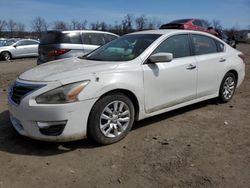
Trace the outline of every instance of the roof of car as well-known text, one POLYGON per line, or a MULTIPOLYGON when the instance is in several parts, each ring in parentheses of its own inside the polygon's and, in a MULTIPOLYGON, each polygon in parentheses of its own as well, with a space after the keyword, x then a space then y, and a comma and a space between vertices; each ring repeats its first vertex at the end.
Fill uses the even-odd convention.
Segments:
POLYGON ((46 32, 52 32, 67 33, 71 33, 80 32, 85 33, 83 32, 94 33, 104 33, 111 34, 117 36, 119 36, 113 33, 104 31, 92 30, 67 30, 63 31, 59 30, 50 30, 46 32))
POLYGON ((204 34, 208 34, 204 32, 190 30, 174 29, 158 29, 156 30, 148 30, 142 31, 131 33, 129 34, 158 34, 162 35, 174 33, 191 33, 204 34))

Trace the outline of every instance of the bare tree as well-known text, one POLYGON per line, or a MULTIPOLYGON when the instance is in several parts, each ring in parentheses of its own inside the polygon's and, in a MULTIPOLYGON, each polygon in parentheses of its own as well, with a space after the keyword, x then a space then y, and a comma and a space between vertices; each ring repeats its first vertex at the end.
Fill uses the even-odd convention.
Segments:
POLYGON ((132 32, 133 28, 132 29, 133 25, 132 27, 133 23, 133 16, 129 14, 127 14, 122 21, 122 26, 123 32, 124 34, 132 32))
POLYGON ((0 37, 2 37, 3 36, 2 31, 6 28, 7 24, 5 20, 0 20, 0 37))
POLYGON ((222 28, 221 22, 218 20, 212 20, 212 26, 216 29, 217 29, 221 30, 222 28))
POLYGON ((11 19, 7 22, 7 28, 10 33, 10 37, 13 38, 14 36, 14 32, 16 31, 17 27, 17 23, 11 19))
POLYGON ((77 25, 78 27, 79 23, 78 21, 73 19, 71 22, 71 29, 73 30, 77 30, 77 25))
POLYGON ((53 24, 53 29, 60 30, 68 30, 69 28, 68 24, 66 22, 62 21, 55 21, 53 24))
POLYGON ((73 30, 83 30, 87 28, 87 25, 88 21, 86 20, 84 20, 80 22, 76 20, 73 19, 71 22, 71 24, 70 28, 73 30))
POLYGON ((108 30, 108 26, 105 22, 101 22, 100 25, 100 30, 103 31, 107 31, 108 30))
POLYGON ((42 32, 47 31, 47 30, 49 26, 45 19, 38 16, 39 17, 37 17, 31 21, 31 27, 33 31, 37 33, 39 39, 41 36, 42 32))
POLYGON ((121 36, 121 35, 125 34, 123 32, 123 29, 122 24, 120 24, 116 21, 114 25, 109 27, 109 31, 116 34, 121 36))
POLYGON ((140 30, 146 29, 148 20, 145 15, 140 15, 142 16, 137 17, 135 20, 137 30, 142 31, 140 30))
POLYGON ((87 29, 87 27, 88 21, 86 20, 82 20, 84 21, 80 22, 80 26, 79 24, 78 29, 87 29))
POLYGON ((21 23, 17 23, 16 29, 17 31, 17 35, 19 38, 23 38, 25 35, 24 31, 25 33, 25 24, 21 23))
POLYGON ((160 21, 155 17, 153 18, 149 18, 148 20, 148 24, 147 29, 158 29, 161 25, 161 21, 160 21))
POLYGON ((101 23, 98 22, 100 21, 98 21, 90 23, 90 29, 95 30, 101 30, 101 23))

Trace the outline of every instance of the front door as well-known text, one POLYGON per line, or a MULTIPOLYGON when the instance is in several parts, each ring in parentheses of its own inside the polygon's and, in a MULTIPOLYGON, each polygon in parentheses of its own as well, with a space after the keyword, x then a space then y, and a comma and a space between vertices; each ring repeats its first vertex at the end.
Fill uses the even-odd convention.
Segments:
POLYGON ((161 52, 165 52, 172 53, 174 58, 171 62, 155 63, 147 63, 143 65, 144 79, 145 107, 147 113, 152 113, 156 111, 183 103, 196 98, 197 72, 196 66, 196 61, 195 57, 191 56, 190 50, 189 39, 188 35, 182 35, 177 35, 170 37, 160 44, 155 50, 153 54, 161 52))

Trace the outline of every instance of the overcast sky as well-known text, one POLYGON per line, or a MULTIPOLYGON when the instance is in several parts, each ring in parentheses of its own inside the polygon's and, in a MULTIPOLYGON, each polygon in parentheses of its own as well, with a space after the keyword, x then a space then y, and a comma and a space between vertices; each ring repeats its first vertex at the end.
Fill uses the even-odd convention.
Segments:
POLYGON ((211 20, 215 19, 221 21, 222 26, 229 28, 234 26, 238 26, 242 29, 248 28, 250 24, 250 0, 90 0, 86 1, 82 0, 0 0, 0 19, 4 19, 7 20, 12 19, 15 21, 25 23, 28 29, 32 19, 38 16, 43 17, 47 22, 51 23, 57 20, 61 20, 69 22, 73 19, 80 20, 86 19, 89 23, 97 21, 104 21, 110 24, 114 24, 116 21, 120 22, 127 13, 131 14, 135 17, 143 14, 148 17, 156 18, 163 23, 169 22, 169 21, 182 18, 201 18, 211 20))

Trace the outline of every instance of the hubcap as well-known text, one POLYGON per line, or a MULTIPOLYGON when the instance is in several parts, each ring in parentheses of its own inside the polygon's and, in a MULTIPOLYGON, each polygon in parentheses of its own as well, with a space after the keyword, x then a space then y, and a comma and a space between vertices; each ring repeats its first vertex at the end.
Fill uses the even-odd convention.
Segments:
POLYGON ((223 95, 226 100, 229 100, 232 96, 234 92, 235 88, 235 83, 233 78, 231 77, 229 77, 225 80, 223 90, 223 95))
POLYGON ((118 136, 125 131, 129 124, 130 120, 130 111, 128 107, 124 102, 120 101, 114 101, 106 106, 103 111, 100 118, 100 129, 101 131, 106 137, 113 138, 118 136))
POLYGON ((5 53, 4 55, 4 59, 8 61, 10 60, 10 58, 9 54, 5 53))

